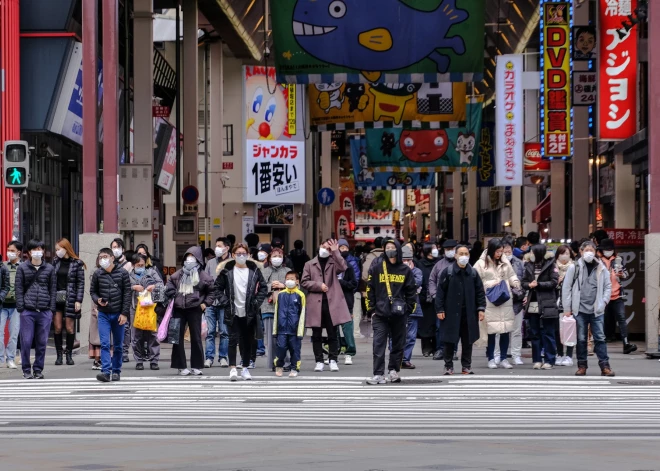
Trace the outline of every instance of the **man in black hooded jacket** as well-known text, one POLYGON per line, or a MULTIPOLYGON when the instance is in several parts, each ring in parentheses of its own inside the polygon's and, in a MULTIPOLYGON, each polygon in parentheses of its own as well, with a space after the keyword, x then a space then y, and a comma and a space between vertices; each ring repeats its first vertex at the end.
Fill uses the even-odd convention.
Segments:
POLYGON ((416 309, 417 288, 413 273, 407 265, 403 264, 401 246, 397 240, 387 240, 384 246, 384 256, 371 266, 367 283, 367 292, 366 306, 368 313, 372 314, 373 340, 373 378, 367 380, 367 384, 385 384, 387 380, 384 375, 385 369, 385 353, 389 335, 392 339, 392 349, 389 360, 389 381, 393 383, 401 382, 399 373, 403 357, 407 328, 407 317, 416 309), (398 313, 396 309, 397 301, 405 304, 404 312, 398 313))

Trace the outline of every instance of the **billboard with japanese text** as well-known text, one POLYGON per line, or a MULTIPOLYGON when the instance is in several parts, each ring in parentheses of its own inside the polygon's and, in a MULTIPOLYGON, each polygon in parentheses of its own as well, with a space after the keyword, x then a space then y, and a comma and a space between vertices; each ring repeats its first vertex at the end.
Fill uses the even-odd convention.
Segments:
POLYGON ((598 96, 599 109, 598 118, 599 136, 600 140, 613 141, 627 139, 636 133, 637 107, 636 85, 637 81, 638 51, 637 28, 630 24, 628 16, 633 14, 637 6, 637 0, 599 0, 599 7, 599 62, 598 81, 602 88, 598 96), (629 28, 622 25, 628 21, 629 28))
POLYGON ((572 154, 571 78, 571 4, 567 2, 546 1, 542 6, 542 84, 541 91, 542 106, 541 135, 542 153, 544 158, 570 158, 572 154))
POLYGON ((244 171, 245 202, 260 203, 305 203, 305 142, 303 125, 296 120, 303 115, 302 108, 303 92, 295 85, 282 85, 275 82, 275 69, 261 66, 245 66, 244 71, 244 122, 246 163, 244 171))
POLYGON ((524 115, 522 78, 523 74, 523 57, 520 53, 513 55, 502 55, 497 57, 496 72, 496 138, 497 142, 495 162, 496 166, 495 179, 495 186, 522 186, 523 182, 524 115))
POLYGON ((483 124, 479 138, 479 154, 477 174, 477 187, 491 187, 495 186, 495 125, 491 121, 483 124))

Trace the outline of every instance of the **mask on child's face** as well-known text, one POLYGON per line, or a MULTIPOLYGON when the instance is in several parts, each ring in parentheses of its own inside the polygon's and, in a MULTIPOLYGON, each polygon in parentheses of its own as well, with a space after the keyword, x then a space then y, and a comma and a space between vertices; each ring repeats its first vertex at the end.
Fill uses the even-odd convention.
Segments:
POLYGON ((285 284, 286 288, 290 289, 294 289, 296 286, 296 281, 294 280, 289 280, 291 279, 287 280, 286 279, 285 284))

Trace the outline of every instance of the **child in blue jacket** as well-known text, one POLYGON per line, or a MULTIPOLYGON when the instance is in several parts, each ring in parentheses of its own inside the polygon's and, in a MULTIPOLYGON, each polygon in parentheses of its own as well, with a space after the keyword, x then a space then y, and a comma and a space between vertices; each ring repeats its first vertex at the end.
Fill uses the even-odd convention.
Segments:
POLYGON ((291 360, 291 371, 288 377, 296 377, 300 371, 301 359, 301 341, 304 335, 305 323, 305 309, 306 299, 304 293, 298 289, 298 273, 293 271, 286 274, 285 283, 286 289, 280 292, 277 298, 276 303, 273 324, 273 335, 276 339, 275 346, 275 355, 276 376, 281 377, 283 372, 284 359, 288 350, 291 360))

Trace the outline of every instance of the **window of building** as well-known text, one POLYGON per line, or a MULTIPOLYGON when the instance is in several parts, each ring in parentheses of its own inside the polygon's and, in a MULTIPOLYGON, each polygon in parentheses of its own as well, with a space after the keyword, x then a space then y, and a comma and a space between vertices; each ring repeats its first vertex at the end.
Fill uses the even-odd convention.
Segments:
POLYGON ((223 143, 224 147, 223 148, 223 156, 233 156, 234 152, 233 137, 233 125, 229 124, 227 125, 223 125, 224 131, 223 143))

